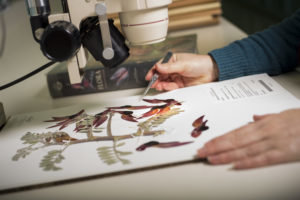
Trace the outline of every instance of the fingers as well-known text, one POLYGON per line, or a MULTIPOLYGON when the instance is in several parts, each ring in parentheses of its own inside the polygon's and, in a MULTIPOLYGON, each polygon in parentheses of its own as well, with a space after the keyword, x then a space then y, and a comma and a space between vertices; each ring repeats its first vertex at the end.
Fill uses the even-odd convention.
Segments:
POLYGON ((177 83, 173 82, 164 82, 160 83, 161 90, 164 90, 169 91, 174 90, 180 88, 180 87, 177 83))
POLYGON ((155 70, 155 66, 153 67, 151 67, 153 68, 149 70, 145 77, 146 80, 150 81, 153 75, 155 70))
POLYGON ((253 119, 254 121, 258 121, 267 117, 269 117, 275 114, 266 114, 264 115, 253 115, 253 119))
POLYGON ((180 88, 180 87, 177 83, 173 82, 160 82, 156 83, 153 87, 154 88, 159 91, 160 91, 164 90, 169 91, 180 88))
POLYGON ((210 156, 208 158, 209 162, 214 165, 223 164, 234 163, 233 166, 234 169, 245 169, 254 168, 283 163, 288 161, 286 155, 284 155, 284 151, 281 151, 275 147, 277 146, 272 145, 272 141, 267 140, 263 140, 263 141, 253 144, 243 148, 234 150, 219 154, 210 156))
POLYGON ((283 153, 277 150, 271 150, 266 152, 265 152, 256 156, 248 158, 235 162, 233 168, 236 169, 247 169, 260 167, 277 164, 287 162, 283 153))
POLYGON ((175 73, 179 73, 179 74, 183 72, 184 71, 184 67, 179 63, 178 62, 176 63, 170 63, 162 64, 158 63, 154 65, 152 69, 148 72, 145 78, 146 80, 150 80, 154 74, 156 72, 157 72, 161 75, 159 76, 166 75, 167 75, 175 73))
MULTIPOLYGON (((145 78, 145 79, 149 81, 152 77, 155 72, 161 72, 157 69, 162 66, 159 65, 164 65, 166 64, 161 64, 162 60, 161 58, 149 71, 146 75, 145 78)), ((173 64, 177 61, 176 56, 176 54, 173 54, 168 63, 172 65, 173 64)), ((162 71, 164 71, 165 73, 163 74, 168 74, 173 72, 165 72, 166 71, 162 69, 162 71)))
POLYGON ((159 91, 165 90, 168 91, 180 88, 185 87, 184 81, 183 80, 181 76, 177 74, 172 74, 168 75, 164 74, 162 74, 158 77, 160 78, 152 85, 152 88, 154 88, 159 91))
POLYGON ((213 81, 217 79, 217 70, 213 62, 212 58, 208 55, 202 55, 182 53, 180 54, 174 54, 171 58, 168 63, 161 64, 161 60, 152 67, 152 68, 147 74, 145 78, 147 80, 151 80, 155 72, 159 74, 159 80, 152 86, 158 90, 171 90, 184 87, 213 81), (174 75, 178 76, 176 78, 172 77, 174 75), (168 78, 160 78, 164 76, 168 78), (169 84, 163 82, 165 82, 171 83, 169 84))
POLYGON ((208 159, 211 164, 224 164, 231 163, 235 161, 242 160, 251 157, 253 157, 260 154, 270 150, 270 149, 274 148, 270 141, 266 140, 263 140, 263 141, 256 143, 250 145, 243 148, 238 149, 229 151, 215 155, 209 156, 208 159))
POLYGON ((300 110, 291 110, 275 114, 271 114, 260 116, 254 116, 255 121, 253 123, 246 125, 227 134, 214 139, 204 145, 204 147, 198 151, 198 155, 200 158, 207 157, 211 164, 221 164, 234 163, 234 169, 244 169, 253 168, 300 160, 300 140, 299 121, 293 119, 298 119, 297 116, 300 116, 300 110))
POLYGON ((263 139, 265 137, 265 133, 264 132, 260 130, 259 125, 258 123, 251 123, 253 124, 248 124, 240 128, 230 132, 222 136, 216 138, 210 141, 204 145, 204 147, 198 150, 198 156, 201 158, 208 157, 208 156, 235 149, 242 147, 246 147, 245 146, 263 139))
POLYGON ((166 64, 157 63, 155 67, 155 68, 159 73, 164 74, 169 74, 176 73, 181 74, 184 70, 184 66, 181 62, 177 61, 179 62, 169 63, 164 63, 166 64))

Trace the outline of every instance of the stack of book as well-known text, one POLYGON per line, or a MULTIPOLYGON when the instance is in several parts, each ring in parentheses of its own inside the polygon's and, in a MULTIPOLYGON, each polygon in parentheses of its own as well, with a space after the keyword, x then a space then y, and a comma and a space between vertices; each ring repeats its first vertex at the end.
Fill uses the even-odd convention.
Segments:
MULTIPOLYGON (((222 13, 221 0, 174 0, 169 6, 169 32, 179 30, 198 27, 215 24, 219 22, 220 17, 222 13)), ((107 16, 114 19, 114 23, 121 31, 120 22, 118 14, 114 13, 107 16)))
POLYGON ((173 0, 172 4, 169 5, 169 31, 181 30, 183 29, 199 27, 207 25, 216 24, 219 22, 220 17, 222 13, 221 2, 220 0, 173 0))

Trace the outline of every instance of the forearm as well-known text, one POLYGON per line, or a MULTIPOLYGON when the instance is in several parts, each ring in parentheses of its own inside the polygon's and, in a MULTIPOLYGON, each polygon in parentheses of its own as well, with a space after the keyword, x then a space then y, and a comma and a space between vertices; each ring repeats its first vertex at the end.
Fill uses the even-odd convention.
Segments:
POLYGON ((266 30, 252 35, 245 39, 233 43, 223 48, 212 51, 209 53, 217 63, 219 71, 219 80, 224 80, 247 75, 261 73, 267 73, 270 75, 275 75, 290 71, 298 65, 298 52, 300 45, 300 10, 298 10, 295 15, 281 23, 266 30))

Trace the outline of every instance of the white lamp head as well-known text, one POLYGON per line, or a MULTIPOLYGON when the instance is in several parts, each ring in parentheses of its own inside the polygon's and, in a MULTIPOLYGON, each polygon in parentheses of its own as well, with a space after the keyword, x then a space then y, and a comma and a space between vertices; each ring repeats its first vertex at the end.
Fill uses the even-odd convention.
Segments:
POLYGON ((147 9, 139 10, 128 11, 119 13, 121 25, 123 32, 130 43, 134 45, 141 45, 155 43, 162 41, 166 38, 167 34, 168 26, 168 6, 163 6, 161 7, 156 7, 147 9))

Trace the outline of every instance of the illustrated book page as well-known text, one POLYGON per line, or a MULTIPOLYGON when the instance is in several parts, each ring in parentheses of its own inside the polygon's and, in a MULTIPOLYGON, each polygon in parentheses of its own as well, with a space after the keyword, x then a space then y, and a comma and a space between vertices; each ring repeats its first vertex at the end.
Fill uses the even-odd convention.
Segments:
POLYGON ((8 191, 13 188, 19 188, 92 176, 112 173, 192 160, 195 159, 196 151, 208 141, 229 131, 251 122, 254 114, 277 113, 287 109, 300 108, 300 101, 292 95, 266 74, 260 74, 219 82, 185 88, 163 93, 153 96, 148 96, 142 101, 139 96, 103 101, 96 105, 79 105, 47 111, 17 115, 12 117, 0 133, 0 157, 1 161, 0 180, 0 192, 8 191))

